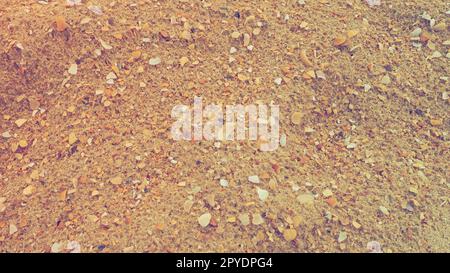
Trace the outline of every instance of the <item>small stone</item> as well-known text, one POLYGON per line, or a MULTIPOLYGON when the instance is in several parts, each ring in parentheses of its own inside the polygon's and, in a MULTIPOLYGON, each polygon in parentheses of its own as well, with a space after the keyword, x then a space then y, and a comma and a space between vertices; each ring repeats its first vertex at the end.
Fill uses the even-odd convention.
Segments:
POLYGON ((303 116, 301 112, 296 112, 291 115, 291 122, 295 125, 299 125, 301 123, 302 117, 303 116))
POLYGON ((17 119, 15 122, 16 126, 20 128, 23 124, 27 122, 27 119, 17 119))
POLYGON ((431 125, 434 126, 439 126, 443 125, 443 120, 441 119, 431 119, 430 122, 431 125))
POLYGON ((280 145, 281 147, 285 147, 287 143, 287 138, 286 134, 282 133, 284 134, 281 134, 280 139, 280 145))
POLYGON ((28 196, 32 195, 35 191, 36 190, 35 186, 31 185, 27 186, 23 191, 23 195, 28 196))
POLYGON ((389 85, 391 83, 391 79, 390 79, 389 75, 386 75, 382 77, 381 82, 381 83, 385 85, 389 85))
POLYGON ((26 148, 28 146, 28 142, 25 140, 20 140, 18 144, 20 148, 21 147, 22 148, 26 148))
POLYGON ((326 76, 324 72, 320 70, 317 70, 316 73, 316 77, 319 79, 326 80, 326 76))
POLYGON ((9 227, 9 235, 12 235, 18 231, 18 229, 16 225, 14 224, 10 224, 9 227))
POLYGON ((249 46, 251 37, 250 36, 249 34, 245 33, 243 35, 244 40, 243 38, 243 43, 245 47, 249 46))
POLYGON ((219 184, 223 187, 228 187, 229 183, 228 180, 224 179, 220 179, 219 182, 219 184))
POLYGON ((185 30, 180 33, 180 38, 184 40, 189 41, 192 39, 192 36, 190 32, 191 31, 185 30))
POLYGON ((189 60, 187 57, 183 56, 184 57, 181 57, 179 61, 181 67, 182 66, 183 66, 190 61, 189 60))
POLYGON ((441 31, 445 31, 447 28, 446 24, 443 20, 443 22, 441 22, 437 24, 432 27, 432 30, 439 32, 441 31))
POLYGON ((64 17, 62 16, 57 16, 55 19, 56 29, 58 32, 62 32, 66 30, 68 26, 64 17))
POLYGON ((101 39, 99 39, 99 41, 102 46, 105 50, 111 50, 113 47, 101 39))
POLYGON ((76 64, 71 64, 68 70, 68 73, 71 75, 76 75, 78 70, 78 65, 76 64))
POLYGON ((249 225, 250 222, 249 215, 246 213, 242 214, 241 213, 238 217, 238 218, 242 224, 242 225, 246 226, 249 225))
POLYGON ((259 213, 254 213, 253 216, 252 224, 255 225, 260 225, 264 223, 264 219, 262 217, 259 213))
POLYGON ((249 182, 256 184, 260 183, 260 180, 258 176, 256 175, 252 175, 254 176, 249 176, 248 179, 249 182))
POLYGON ((300 51, 300 59, 304 65, 305 64, 307 66, 313 66, 313 64, 310 60, 307 55, 306 50, 305 51, 304 49, 300 51))
POLYGON ((292 241, 296 239, 297 235, 297 231, 294 229, 288 228, 290 229, 285 229, 283 232, 284 239, 287 241, 292 241))
POLYGON ((315 129, 310 127, 305 127, 304 131, 306 134, 310 134, 315 132, 315 129))
POLYGON ((359 229, 362 227, 361 224, 356 221, 352 221, 352 224, 354 228, 359 229))
POLYGON ((422 32, 422 29, 421 28, 417 28, 413 30, 410 34, 411 37, 419 37, 422 32))
POLYGON ((67 244, 67 245, 66 249, 71 253, 81 253, 81 248, 80 244, 76 241, 69 241, 67 244))
POLYGON ((347 238, 347 233, 343 231, 342 230, 339 234, 338 238, 338 242, 340 243, 344 242, 347 238))
POLYGON ((347 31, 347 37, 350 39, 358 35, 359 33, 359 31, 354 29, 352 30, 347 31))
POLYGON ((78 141, 78 139, 75 133, 70 133, 68 139, 69 145, 72 145, 78 141))
POLYGON ((117 79, 117 75, 113 72, 110 72, 106 77, 107 80, 113 80, 117 79))
POLYGON ((336 48, 337 47, 341 46, 345 44, 347 40, 347 37, 346 37, 342 35, 341 35, 337 37, 336 37, 333 44, 336 48))
POLYGON ((275 79, 274 82, 276 85, 281 85, 283 80, 281 80, 283 79, 279 77, 275 79))
POLYGON ((152 58, 149 60, 149 64, 153 66, 159 65, 161 63, 161 59, 158 57, 154 57, 156 58, 152 58))
POLYGON ((261 201, 265 201, 268 197, 269 196, 269 192, 266 190, 262 189, 258 187, 257 186, 257 190, 258 196, 261 201))
POLYGON ((333 194, 331 190, 329 189, 325 189, 322 193, 324 197, 325 197, 327 198, 332 196, 333 194))
POLYGON ((329 206, 333 207, 337 206, 338 202, 336 198, 332 197, 331 197, 326 200, 326 201, 329 206))
POLYGON ((381 244, 379 242, 375 241, 371 241, 367 243, 367 248, 369 252, 374 253, 383 253, 382 249, 381 248, 381 244))
POLYGON ((234 39, 238 39, 241 35, 241 33, 237 31, 235 31, 231 33, 231 37, 234 39))
POLYGON ((186 212, 189 212, 194 204, 194 201, 189 199, 187 200, 186 200, 183 206, 183 207, 186 212))
POLYGON ((3 132, 2 135, 3 138, 10 138, 11 137, 11 133, 10 135, 9 131, 5 131, 7 132, 3 132))
POLYGON ((210 213, 206 213, 204 214, 199 217, 198 218, 198 222, 203 228, 207 227, 210 223, 212 217, 210 213))
POLYGON ((304 223, 303 222, 303 217, 300 215, 296 215, 297 216, 294 216, 293 221, 293 225, 296 229, 297 228, 301 225, 300 224, 304 223))
POLYGON ((90 5, 89 7, 88 5, 88 9, 92 12, 97 15, 102 15, 103 13, 103 11, 101 7, 99 6, 94 5, 90 5))
POLYGON ((414 195, 418 195, 419 192, 417 188, 415 187, 410 187, 409 190, 409 192, 413 193, 414 195))
POLYGON ((316 78, 316 74, 314 70, 310 70, 306 71, 303 75, 303 79, 307 80, 311 80, 316 78))
POLYGON ((87 215, 86 218, 89 222, 94 223, 96 223, 99 219, 96 215, 90 214, 91 215, 87 215))
POLYGON ((51 249, 51 253, 60 253, 62 251, 63 247, 63 243, 60 243, 56 242, 52 244, 51 249))
POLYGON ((345 147, 348 149, 355 149, 357 146, 357 144, 355 143, 350 143, 345 147))
POLYGON ((122 179, 119 175, 118 177, 115 177, 110 180, 110 184, 111 183, 114 185, 118 185, 122 184, 122 179))
POLYGON ((384 214, 382 215, 387 215, 385 216, 389 215, 389 212, 387 208, 383 206, 379 206, 379 210, 384 214))
POLYGON ((307 193, 305 194, 301 194, 297 197, 297 201, 301 202, 299 203, 301 204, 308 205, 312 205, 314 202, 314 196, 311 194, 307 193))

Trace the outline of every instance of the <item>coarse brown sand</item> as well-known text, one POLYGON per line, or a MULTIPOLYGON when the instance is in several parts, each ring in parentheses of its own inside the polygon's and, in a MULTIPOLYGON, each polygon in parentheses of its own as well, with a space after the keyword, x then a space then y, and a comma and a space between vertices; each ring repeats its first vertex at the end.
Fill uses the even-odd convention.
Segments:
POLYGON ((7 0, 0 3, 0 252, 367 252, 379 243, 382 252, 450 252, 449 113, 449 5, 443 0, 383 0, 380 6, 370 7, 364 0, 244 0, 240 1, 186 0, 83 0, 80 5, 68 6, 66 1, 7 0), (170 136, 172 107, 179 104, 192 105, 195 96, 202 97, 204 104, 275 104, 280 106, 280 132, 286 136, 286 144, 272 152, 261 152, 254 141, 173 141, 170 136), (251 183, 248 177, 258 178, 259 184, 251 183))

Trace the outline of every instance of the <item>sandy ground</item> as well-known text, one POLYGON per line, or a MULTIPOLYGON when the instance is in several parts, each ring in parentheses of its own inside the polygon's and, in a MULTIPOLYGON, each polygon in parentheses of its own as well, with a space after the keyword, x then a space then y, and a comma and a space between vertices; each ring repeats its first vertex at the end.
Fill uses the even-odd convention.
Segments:
POLYGON ((7 252, 225 252, 450 252, 449 111, 449 4, 442 0, 391 0, 372 8, 361 0, 273 1, 220 1, 92 0, 70 8, 65 1, 11 0, 0 2, 0 222, 0 252, 7 252), (175 141, 170 138, 171 110, 177 104, 192 105, 194 96, 202 96, 204 104, 214 103, 231 104, 274 103, 281 107, 281 133, 286 135, 286 145, 273 152, 261 152, 254 141, 175 141), (268 197, 262 202, 256 188, 268 191, 268 197), (258 186, 248 181, 248 177, 257 175, 260 180, 258 186), (158 65, 149 65, 149 59, 161 59, 158 65))

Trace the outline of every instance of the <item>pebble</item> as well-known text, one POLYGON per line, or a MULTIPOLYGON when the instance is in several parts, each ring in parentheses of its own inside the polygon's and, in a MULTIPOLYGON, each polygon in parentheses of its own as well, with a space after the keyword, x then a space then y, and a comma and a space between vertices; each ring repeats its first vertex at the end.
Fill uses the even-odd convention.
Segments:
POLYGON ((283 80, 281 80, 283 79, 279 77, 275 79, 274 82, 276 85, 281 85, 283 80))
POLYGON ((415 187, 410 187, 409 190, 409 192, 413 193, 414 195, 418 195, 419 192, 417 188, 415 187))
POLYGON ((235 31, 231 33, 231 38, 236 39, 238 39, 241 35, 241 33, 237 31, 235 31))
POLYGON ((18 231, 18 229, 16 225, 14 224, 10 224, 9 227, 9 235, 12 235, 18 231))
POLYGON ((7 132, 3 132, 2 135, 3 138, 10 138, 11 137, 11 133, 10 135, 9 131, 5 131, 7 132))
POLYGON ((118 185, 122 184, 122 179, 119 175, 118 177, 115 177, 110 180, 110 184, 111 183, 114 185, 118 185))
POLYGON ((259 213, 254 213, 253 216, 252 224, 255 225, 260 225, 264 223, 264 219, 262 217, 259 213))
POLYGON ((107 80, 113 80, 117 79, 117 75, 113 72, 110 72, 106 77, 107 80))
POLYGON ((188 200, 190 199, 186 200, 183 206, 184 210, 187 212, 189 212, 191 209, 194 203, 194 201, 192 200, 188 200))
POLYGON ((78 139, 75 133, 70 133, 68 139, 69 145, 72 145, 78 141, 78 139))
POLYGON ((296 112, 292 114, 291 118, 291 122, 295 125, 299 125, 301 123, 302 117, 302 113, 300 112, 296 112))
POLYGON ((58 32, 62 32, 66 30, 68 26, 64 17, 62 16, 57 16, 55 19, 56 29, 58 32))
POLYGON ((389 215, 389 211, 386 207, 382 206, 379 206, 379 210, 385 215, 387 215, 385 216, 389 215))
POLYGON ((305 194, 301 194, 297 197, 297 201, 301 202, 299 203, 301 204, 308 205, 312 205, 314 202, 314 196, 311 194, 307 193, 305 194))
POLYGON ((22 148, 26 148, 28 146, 28 142, 25 140, 20 140, 18 144, 20 148, 21 147, 22 148))
POLYGON ((189 41, 192 39, 192 36, 190 32, 191 31, 185 30, 180 33, 180 38, 184 40, 189 41))
POLYGON ((300 53, 300 59, 304 65, 305 64, 307 66, 313 66, 313 64, 309 59, 307 56, 306 50, 301 50, 300 53))
POLYGON ((35 191, 36 190, 35 186, 31 185, 27 186, 23 191, 23 195, 28 196, 32 195, 35 191))
POLYGON ((223 187, 228 187, 229 183, 228 180, 224 179, 220 179, 219 182, 219 184, 223 187))
POLYGON ((15 122, 16 126, 20 128, 22 125, 23 127, 23 124, 27 122, 27 119, 17 119, 15 122))
POLYGON ((99 39, 99 41, 102 47, 106 50, 111 50, 113 47, 101 39, 99 39))
POLYGON ((76 241, 69 241, 67 244, 67 245, 66 249, 71 253, 81 253, 81 248, 80 244, 76 241))
POLYGON ((160 64, 161 63, 161 59, 158 57, 154 57, 156 58, 151 58, 149 61, 149 65, 155 66, 160 64))
POLYGON ((68 73, 71 75, 76 75, 78 70, 78 65, 76 64, 71 64, 68 70, 68 73))
POLYGON ((316 78, 316 74, 314 70, 309 70, 307 71, 303 74, 303 78, 306 80, 311 80, 316 78))
POLYGON ((248 177, 248 181, 255 184, 259 184, 260 182, 260 180, 258 176, 256 175, 252 175, 254 176, 250 176, 248 177))
POLYGON ((343 231, 342 230, 339 234, 338 238, 338 242, 340 243, 344 242, 347 238, 347 233, 343 231))
POLYGON ((102 15, 103 13, 102 8, 99 6, 94 5, 90 5, 89 7, 88 5, 88 9, 92 12, 97 15, 102 15))
POLYGON ((6 198, 2 197, 0 197, 0 213, 4 212, 6 209, 6 205, 4 203, 6 200, 6 198))
POLYGON ((445 22, 441 22, 437 24, 432 27, 432 30, 434 31, 441 32, 439 31, 444 31, 448 28, 447 27, 445 22))
POLYGON ((327 198, 332 196, 333 194, 331 190, 329 189, 325 189, 322 193, 324 197, 325 197, 327 198))
POLYGON ((337 37, 336 37, 333 44, 336 48, 337 47, 341 46, 345 44, 347 40, 347 37, 346 37, 342 35, 337 37))
POLYGON ((266 190, 262 189, 258 187, 257 186, 257 190, 258 196, 261 201, 265 201, 268 197, 269 196, 269 192, 266 190))
POLYGON ((188 64, 189 59, 186 57, 184 56, 180 58, 179 62, 181 66, 184 66, 187 62, 188 64))
POLYGON ((422 32, 422 29, 421 28, 417 28, 413 30, 410 34, 411 37, 419 37, 422 32))
POLYGON ((282 133, 284 134, 281 134, 280 139, 280 145, 281 147, 285 147, 287 143, 287 138, 286 134, 282 133))
POLYGON ((52 244, 51 249, 51 253, 60 253, 62 251, 63 247, 63 243, 56 242, 52 244))
POLYGON ((352 224, 354 228, 359 229, 362 227, 361 224, 356 221, 352 221, 352 224))
POLYGON ((198 217, 198 222, 203 228, 207 227, 210 223, 212 216, 210 213, 206 213, 198 217))
POLYGON ((332 197, 331 197, 326 200, 328 201, 326 201, 329 206, 334 208, 335 207, 337 206, 338 202, 336 198, 332 197))
POLYGON ((381 83, 385 85, 389 85, 391 83, 391 79, 390 79, 389 75, 386 75, 382 77, 381 82, 381 83))
POLYGON ((250 222, 249 215, 246 213, 242 214, 241 213, 238 217, 238 218, 242 224, 242 225, 246 226, 249 225, 250 222))
POLYGON ((290 229, 285 229, 283 232, 284 239, 287 241, 292 241, 296 239, 297 235, 297 231, 294 229, 288 228, 290 229))
POLYGON ((371 241, 367 243, 367 249, 372 253, 383 253, 381 246, 381 244, 379 242, 375 241, 371 241))

